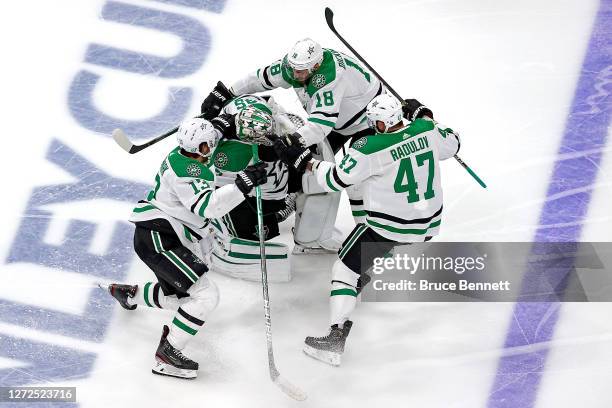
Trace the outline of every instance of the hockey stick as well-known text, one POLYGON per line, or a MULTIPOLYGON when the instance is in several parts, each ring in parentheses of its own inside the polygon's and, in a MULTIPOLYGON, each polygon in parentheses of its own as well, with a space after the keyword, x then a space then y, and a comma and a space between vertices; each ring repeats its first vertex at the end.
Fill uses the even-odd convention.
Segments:
MULTIPOLYGON (((112 136, 116 143, 124 150, 130 154, 136 153, 150 146, 155 144, 160 141, 177 132, 179 128, 178 126, 170 130, 141 145, 137 145, 131 142, 128 137, 122 129, 116 129, 112 132, 112 136)), ((196 118, 203 118, 205 114, 201 114, 203 115, 196 116, 196 118)))
MULTIPOLYGON (((329 7, 325 7, 325 17, 327 24, 330 29, 347 48, 381 81, 390 92, 404 104, 405 104, 404 100, 367 62, 338 32, 335 27, 333 21, 334 13, 329 7)), ((457 161, 483 188, 487 187, 485 183, 474 172, 458 155, 454 155, 454 157, 457 161)))
MULTIPOLYGON (((289 382, 281 376, 275 364, 273 352, 270 306, 269 300, 265 245, 265 235, 263 227, 263 217, 261 191, 260 186, 256 186, 256 200, 258 227, 258 232, 260 244, 261 269, 266 331, 267 347, 270 377, 273 382, 286 394, 292 398, 299 401, 303 401, 308 397, 305 393, 297 387, 289 382)), ((252 144, 252 154, 255 163, 259 161, 257 144, 252 144)))

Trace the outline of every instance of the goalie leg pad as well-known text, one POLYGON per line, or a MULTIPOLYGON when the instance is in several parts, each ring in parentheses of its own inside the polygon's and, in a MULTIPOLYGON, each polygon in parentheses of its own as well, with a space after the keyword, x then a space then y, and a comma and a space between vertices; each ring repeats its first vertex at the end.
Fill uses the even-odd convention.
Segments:
POLYGON ((310 249, 322 248, 327 251, 334 253, 340 248, 341 242, 340 233, 334 227, 340 199, 340 193, 327 193, 325 194, 310 195, 304 194, 298 195, 296 202, 296 211, 295 220, 294 239, 297 245, 310 249))
MULTIPOLYGON (((304 194, 298 196, 296 203, 296 209, 294 239, 296 243, 293 254, 315 252, 318 248, 330 252, 334 252, 339 249, 341 242, 340 232, 334 228, 340 199, 342 193, 327 193, 323 191, 316 181, 311 172, 302 176, 302 187, 304 194)), ((317 153, 314 157, 334 163, 335 159, 333 151, 327 139, 317 145, 317 153)))
MULTIPOLYGON (((252 281, 261 281, 261 269, 260 246, 259 241, 241 239, 239 238, 225 238, 219 237, 215 242, 215 246, 211 260, 213 271, 232 277, 252 281)), ((273 283, 284 282, 289 282, 291 278, 290 264, 288 254, 288 248, 285 244, 273 242, 265 242, 266 261, 268 281, 273 283)))

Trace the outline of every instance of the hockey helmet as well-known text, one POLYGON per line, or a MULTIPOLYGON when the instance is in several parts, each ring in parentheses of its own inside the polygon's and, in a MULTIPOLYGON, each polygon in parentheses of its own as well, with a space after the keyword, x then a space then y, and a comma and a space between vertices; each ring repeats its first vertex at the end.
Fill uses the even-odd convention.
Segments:
POLYGON ((271 145, 271 141, 265 136, 274 132, 275 122, 270 109, 266 106, 262 104, 253 104, 240 111, 236 116, 236 133, 241 140, 259 144, 271 145))
POLYGON ((221 135, 208 120, 197 118, 189 119, 181 123, 176 134, 177 140, 181 149, 185 150, 186 152, 198 154, 203 157, 209 157, 212 152, 216 147, 221 137, 221 135), (210 151, 206 154, 202 154, 200 151, 200 145, 203 143, 207 143, 210 151))
POLYGON ((377 130, 376 123, 378 121, 383 122, 385 126, 383 133, 386 133, 389 128, 401 122, 403 118, 402 106, 399 100, 393 96, 385 93, 376 97, 367 105, 366 114, 369 126, 377 130))
MULTIPOLYGON (((315 66, 323 61, 323 50, 319 43, 309 38, 305 38, 297 42, 291 49, 287 55, 287 62, 289 66, 293 71, 295 77, 295 71, 303 71, 307 70, 308 75, 303 79, 307 79, 313 72, 315 66)), ((303 78, 295 78, 300 80, 303 78)))

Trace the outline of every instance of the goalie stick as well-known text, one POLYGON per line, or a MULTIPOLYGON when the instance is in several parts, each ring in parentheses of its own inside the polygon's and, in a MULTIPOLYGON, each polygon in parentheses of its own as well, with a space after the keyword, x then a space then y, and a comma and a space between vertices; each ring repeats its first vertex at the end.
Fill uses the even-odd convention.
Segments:
MULTIPOLYGON (((330 29, 338 38, 355 56, 358 59, 375 75, 395 97, 401 101, 402 105, 405 104, 404 100, 380 75, 377 71, 373 69, 363 57, 339 34, 334 25, 333 19, 334 15, 333 11, 329 7, 325 7, 325 17, 327 24, 330 29)), ((480 186, 487 188, 486 184, 480 178, 459 156, 455 154, 454 157, 459 164, 477 181, 480 186)))
MULTIPOLYGON (((263 219, 261 190, 260 186, 256 186, 256 196, 258 228, 258 232, 260 244, 260 250, 262 281, 263 296, 265 317, 267 348, 270 378, 285 394, 298 401, 303 401, 308 397, 304 392, 281 376, 277 368, 274 360, 272 339, 271 322, 270 306, 268 288, 267 271, 265 249, 265 235, 263 227, 263 219)), ((257 145, 252 144, 252 153, 254 162, 259 161, 257 145)))

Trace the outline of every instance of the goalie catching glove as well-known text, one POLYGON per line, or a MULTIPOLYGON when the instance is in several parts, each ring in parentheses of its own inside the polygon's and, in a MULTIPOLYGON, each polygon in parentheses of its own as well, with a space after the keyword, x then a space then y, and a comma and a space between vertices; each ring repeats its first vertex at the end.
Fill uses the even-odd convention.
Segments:
POLYGON ((264 184, 267 180, 267 176, 266 165, 264 162, 259 162, 255 164, 250 165, 243 170, 238 173, 235 180, 235 183, 238 188, 244 195, 248 195, 254 187, 260 185, 264 184))
POLYGON ((419 118, 426 116, 433 119, 433 112, 427 107, 417 100, 415 99, 404 99, 402 106, 403 115, 407 120, 413 121, 419 118))
POLYGON ((289 135, 280 137, 275 135, 269 135, 268 138, 272 141, 274 150, 282 162, 296 170, 299 174, 303 174, 309 161, 313 158, 310 150, 302 145, 294 135, 289 135))

